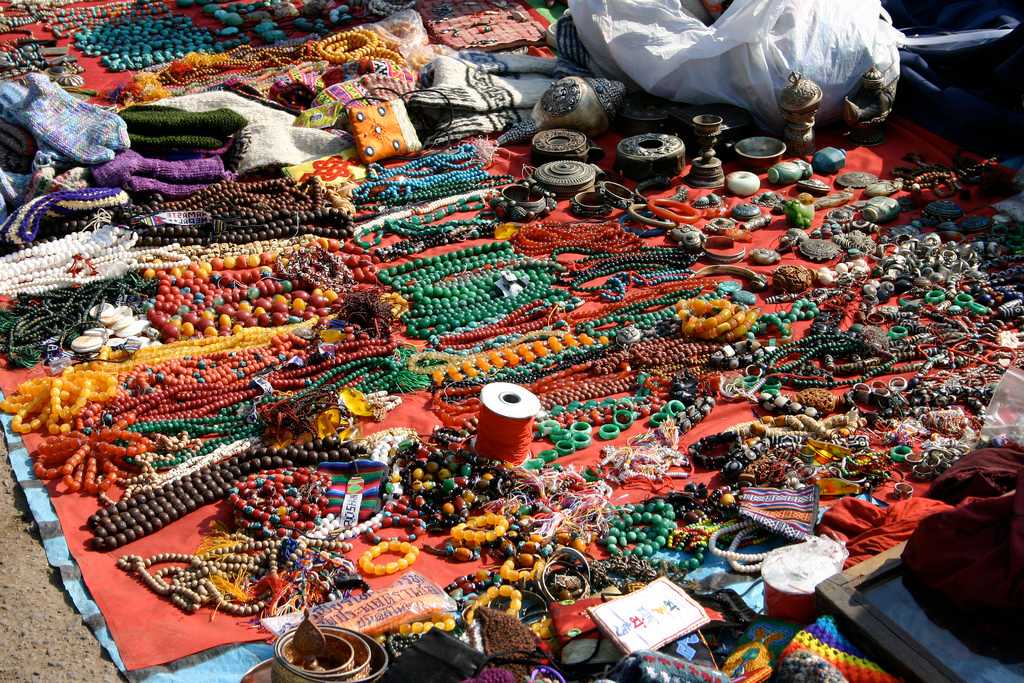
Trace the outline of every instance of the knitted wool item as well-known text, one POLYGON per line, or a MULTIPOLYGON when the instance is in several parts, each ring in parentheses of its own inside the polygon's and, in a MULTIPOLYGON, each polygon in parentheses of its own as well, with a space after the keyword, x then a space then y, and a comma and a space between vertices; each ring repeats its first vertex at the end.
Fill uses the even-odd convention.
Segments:
POLYGON ((888 674, 873 662, 865 658, 863 653, 838 632, 834 618, 830 616, 822 616, 813 624, 800 631, 782 653, 783 660, 795 652, 808 651, 820 657, 835 668, 851 683, 899 683, 900 679, 888 674))
POLYGON ((848 683, 847 679, 833 666, 820 657, 808 651, 795 651, 784 659, 779 666, 775 679, 779 683, 848 683))
POLYGON ((204 112, 191 112, 167 106, 153 105, 143 105, 122 110, 119 115, 126 122, 132 146, 215 149, 223 146, 229 138, 248 124, 245 118, 231 109, 222 108, 204 112))
POLYGON ((75 166, 55 176, 50 185, 50 191, 73 190, 81 190, 90 187, 91 173, 89 168, 82 166, 75 166))
POLYGON ((134 151, 130 150, 120 154, 112 161, 94 168, 92 174, 96 185, 103 187, 117 187, 136 192, 158 192, 169 197, 186 197, 214 182, 233 179, 234 175, 224 169, 223 161, 218 156, 176 161, 146 158, 134 151))
POLYGON ((73 213, 123 205, 129 203, 129 198, 122 190, 105 188, 89 188, 82 190, 72 190, 55 192, 27 202, 7 218, 0 230, 0 240, 5 240, 17 244, 32 242, 38 233, 41 221, 47 213, 52 212, 61 215, 69 215, 73 213))
POLYGON ((0 113, 7 121, 20 124, 31 132, 41 151, 50 151, 71 162, 94 164, 110 161, 118 151, 128 148, 129 140, 125 122, 115 114, 75 98, 41 74, 30 74, 26 79, 26 87, 9 81, 0 84, 0 113))
MULTIPOLYGON (((424 146, 437 146, 475 135, 486 135, 503 131, 521 121, 528 120, 533 106, 543 95, 552 80, 549 76, 534 72, 511 71, 517 69, 537 68, 533 62, 522 62, 524 58, 513 55, 494 55, 486 68, 457 59, 442 56, 433 60, 429 66, 432 76, 430 88, 411 93, 406 100, 406 106, 418 129, 431 131, 424 141, 424 146), (517 77, 505 78, 489 73, 487 69, 517 77)), ((554 60, 541 60, 553 64, 554 60)))
MULTIPOLYGON (((532 630, 519 621, 517 617, 498 610, 482 607, 476 611, 475 621, 478 627, 483 652, 490 657, 507 657, 511 659, 528 659, 537 649, 537 640, 532 630)), ((512 664, 502 661, 500 667, 508 670, 525 680, 528 676, 533 664, 512 664)))
POLYGON ((20 205, 25 192, 31 181, 30 175, 5 171, 0 168, 0 200, 0 204, 9 209, 13 209, 20 205))
POLYGON ((471 678, 466 679, 461 683, 517 683, 517 677, 511 672, 501 669, 487 669, 476 676, 471 678))
POLYGON ((314 129, 293 127, 295 116, 286 112, 263 105, 236 94, 222 91, 211 91, 161 100, 162 104, 187 111, 202 112, 223 108, 231 109, 242 116, 249 122, 236 137, 230 156, 233 168, 241 174, 261 168, 293 165, 339 153, 351 144, 329 132, 314 129))
POLYGON ((0 169, 22 173, 27 172, 30 168, 32 158, 36 151, 36 144, 31 134, 20 126, 0 120, 0 169))

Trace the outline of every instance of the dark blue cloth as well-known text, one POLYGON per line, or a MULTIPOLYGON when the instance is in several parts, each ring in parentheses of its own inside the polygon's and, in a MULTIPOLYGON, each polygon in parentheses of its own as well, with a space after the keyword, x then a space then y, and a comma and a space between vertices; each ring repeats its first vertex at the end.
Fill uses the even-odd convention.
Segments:
POLYGON ((1012 29, 1007 35, 976 45, 938 44, 901 49, 901 78, 897 93, 896 110, 955 143, 979 153, 1010 157, 1024 154, 1024 3, 1020 0, 968 0, 953 2, 942 0, 883 0, 883 5, 892 17, 894 25, 909 37, 929 35, 949 35, 952 42, 958 32, 981 29, 1012 29))

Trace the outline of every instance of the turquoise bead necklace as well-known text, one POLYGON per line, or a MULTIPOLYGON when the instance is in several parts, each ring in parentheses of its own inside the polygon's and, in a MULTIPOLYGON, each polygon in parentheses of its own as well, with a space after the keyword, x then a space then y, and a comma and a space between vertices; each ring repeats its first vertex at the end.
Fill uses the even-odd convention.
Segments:
POLYGON ((513 181, 512 176, 491 176, 485 171, 476 146, 466 143, 447 151, 427 155, 398 166, 387 168, 378 163, 370 164, 367 170, 367 179, 353 191, 352 201, 360 209, 403 206, 488 188, 506 185, 513 181))
POLYGON ((799 299, 793 303, 789 312, 766 313, 762 314, 755 325, 753 332, 755 336, 766 333, 772 327, 778 329, 783 337, 792 337, 792 331, 791 325, 795 322, 813 320, 819 312, 818 307, 815 303, 807 299, 799 299))
POLYGON ((241 39, 215 42, 212 34, 206 29, 195 26, 190 17, 177 15, 165 17, 121 17, 87 30, 80 31, 75 36, 75 46, 88 56, 100 57, 101 64, 112 71, 137 70, 179 59, 190 52, 216 53, 226 51, 242 43, 241 39))

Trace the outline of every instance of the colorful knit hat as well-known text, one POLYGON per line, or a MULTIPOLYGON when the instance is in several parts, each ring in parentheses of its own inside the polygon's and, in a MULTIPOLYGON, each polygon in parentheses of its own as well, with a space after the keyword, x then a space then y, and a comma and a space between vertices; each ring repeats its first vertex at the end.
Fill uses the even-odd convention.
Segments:
POLYGON ((894 677, 883 670, 875 663, 865 658, 864 654, 849 641, 838 631, 834 618, 830 616, 822 616, 813 624, 798 632, 787 648, 782 652, 782 661, 795 652, 808 651, 822 659, 840 672, 849 683, 899 683, 901 679, 894 677))
POLYGON ((127 125, 132 146, 183 148, 216 149, 224 146, 227 140, 247 124, 247 119, 226 107, 204 112, 191 112, 161 105, 144 105, 121 110, 120 115, 127 125))

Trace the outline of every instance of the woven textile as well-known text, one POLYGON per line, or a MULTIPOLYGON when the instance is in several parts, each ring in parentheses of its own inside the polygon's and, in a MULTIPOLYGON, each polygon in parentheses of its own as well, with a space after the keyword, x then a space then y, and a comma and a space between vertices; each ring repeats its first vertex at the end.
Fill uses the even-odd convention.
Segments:
MULTIPOLYGON (((429 132, 423 141, 425 146, 434 146, 453 142, 470 136, 491 134, 503 131, 519 122, 530 119, 530 111, 551 83, 551 76, 536 72, 537 67, 533 62, 524 62, 522 56, 513 61, 502 55, 495 55, 485 64, 471 64, 461 60, 448 57, 438 57, 429 65, 432 76, 430 87, 410 94, 406 101, 407 109, 420 130, 429 132), (493 74, 506 73, 517 78, 508 78, 493 74)), ((554 60, 541 60, 549 62, 553 74, 554 60)))
POLYGON ((358 515, 359 521, 366 521, 382 508, 382 493, 388 469, 384 463, 367 460, 358 460, 353 462, 322 463, 317 467, 320 471, 328 473, 331 478, 331 483, 327 493, 329 502, 327 511, 336 515, 341 512, 347 494, 355 495, 355 491, 351 490, 350 484, 357 478, 362 480, 361 488, 358 492, 361 496, 358 515))
POLYGON ((813 533, 818 511, 818 486, 809 486, 798 490, 752 487, 743 488, 740 506, 740 515, 773 532, 795 540, 804 540, 813 533))

